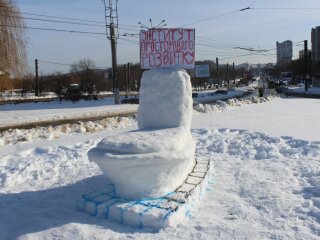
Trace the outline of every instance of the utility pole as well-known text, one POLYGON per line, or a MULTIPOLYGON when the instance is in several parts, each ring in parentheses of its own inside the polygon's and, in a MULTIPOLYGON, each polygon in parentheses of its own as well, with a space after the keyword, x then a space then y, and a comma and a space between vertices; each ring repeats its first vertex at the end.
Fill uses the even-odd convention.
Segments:
POLYGON ((35 80, 35 96, 39 96, 39 83, 38 68, 38 59, 35 59, 35 75, 36 73, 35 80))
POLYGON ((216 60, 216 64, 217 70, 217 74, 218 84, 220 88, 221 86, 220 76, 219 69, 219 62, 217 57, 216 60))
POLYGON ((131 91, 130 87, 131 81, 131 74, 130 67, 130 63, 127 63, 127 77, 128 75, 127 82, 127 90, 129 93, 130 95, 131 91))
POLYGON ((306 39, 304 42, 304 58, 305 62, 304 69, 304 75, 305 87, 305 91, 308 91, 308 82, 307 78, 308 74, 308 43, 306 39))
POLYGON ((127 64, 125 64, 123 65, 125 74, 125 79, 126 93, 126 98, 128 98, 128 73, 127 64))
POLYGON ((309 66, 308 70, 310 78, 312 75, 312 52, 307 53, 309 54, 308 62, 309 66))
POLYGON ((230 85, 229 74, 229 63, 227 63, 227 79, 228 89, 230 85))
POLYGON ((118 21, 117 4, 118 0, 102 0, 103 3, 105 7, 105 14, 107 33, 107 37, 110 41, 111 45, 112 65, 113 90, 115 102, 115 104, 120 104, 120 100, 119 83, 117 67, 117 55, 116 51, 117 45, 117 38, 119 37, 117 31, 118 25, 118 21), (109 27, 109 31, 108 33, 108 29, 109 27))
POLYGON ((234 87, 236 86, 236 82, 235 69, 235 65, 233 61, 233 75, 234 87))
POLYGON ((244 67, 242 67, 242 81, 244 81, 244 67))

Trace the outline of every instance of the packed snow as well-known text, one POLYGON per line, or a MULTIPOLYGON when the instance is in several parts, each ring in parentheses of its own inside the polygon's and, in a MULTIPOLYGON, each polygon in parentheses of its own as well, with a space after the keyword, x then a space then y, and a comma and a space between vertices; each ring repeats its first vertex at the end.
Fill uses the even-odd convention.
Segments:
POLYGON ((126 128, 136 125, 135 115, 131 116, 125 117, 117 117, 105 118, 101 120, 89 121, 80 121, 76 123, 71 123, 61 124, 56 126, 36 127, 29 129, 9 129, 5 131, 0 132, 0 147, 4 145, 10 145, 15 144, 21 142, 25 143, 35 141, 40 139, 45 140, 50 140, 60 138, 69 135, 78 134, 82 134, 91 133, 104 130, 113 130, 117 129, 126 128))
POLYGON ((106 98, 95 101, 89 101, 81 100, 76 102, 64 101, 40 102, 36 103, 12 104, 0 105, 0 128, 10 127, 15 128, 16 126, 34 123, 54 123, 62 120, 83 119, 89 119, 95 117, 108 117, 123 114, 121 115, 136 113, 138 106, 126 104, 115 106, 113 98, 106 98))
POLYGON ((192 87, 190 78, 186 71, 182 70, 177 71, 168 69, 163 69, 159 70, 150 70, 143 73, 140 94, 140 101, 138 113, 138 118, 139 128, 164 128, 185 127, 188 131, 190 128, 192 117, 192 107, 193 103, 192 98, 192 87))
POLYGON ((226 100, 232 98, 238 98, 243 96, 249 92, 254 90, 250 87, 240 87, 242 88, 238 88, 226 90, 222 90, 222 92, 219 92, 219 89, 203 91, 201 92, 197 92, 196 95, 197 95, 196 98, 193 99, 196 104, 206 103, 215 101, 220 100, 226 100))
POLYGON ((88 155, 90 160, 96 162, 105 174, 115 185, 115 190, 118 195, 130 199, 137 200, 143 198, 157 198, 162 197, 178 188, 185 181, 195 164, 194 154, 195 150, 195 144, 190 133, 190 127, 192 119, 192 90, 190 77, 185 70, 157 69, 145 71, 142 76, 140 94, 140 102, 138 112, 138 130, 107 137, 100 142, 97 146, 89 151, 88 155))
MULTIPOLYGON (((90 133, 107 129, 109 130, 128 127, 136 125, 135 115, 127 117, 109 117, 101 120, 89 121, 80 121, 73 123, 60 124, 56 126, 36 127, 29 129, 23 129, 13 128, 0 132, 0 146, 11 144, 15 144, 19 142, 31 142, 40 139, 54 139, 76 133, 90 133)), ((203 113, 208 113, 225 111, 240 107, 244 105, 263 103, 278 98, 278 96, 270 93, 265 97, 260 98, 255 96, 241 99, 232 98, 226 101, 217 100, 215 103, 207 104, 196 104, 194 107, 194 114, 203 113)), ((12 115, 18 114, 21 122, 29 121, 37 123, 40 116, 50 115, 52 111, 51 109, 46 110, 41 108, 38 104, 26 104, 27 113, 32 111, 32 115, 26 114, 21 116, 21 112, 12 110, 12 115), (36 113, 33 112, 37 106, 42 109, 36 113)), ((119 114, 123 112, 119 110, 116 111, 108 106, 103 107, 96 105, 98 106, 90 105, 91 111, 97 114, 89 116, 99 116, 108 115, 109 111, 114 111, 114 114, 119 114)), ((61 103, 57 107, 57 111, 60 111, 61 115, 66 115, 71 114, 68 108, 63 106, 61 103)), ((1 118, 0 125, 4 122, 10 122, 12 117, 13 116, 7 116, 6 113, 0 112, 0 117, 1 118)), ((72 114, 78 118, 84 115, 86 107, 72 114)), ((82 107, 85 102, 81 102, 77 103, 73 103, 76 107, 79 103, 82 107)), ((8 109, 13 108, 12 106, 7 106, 8 109)), ((49 117, 49 122, 53 119, 49 117)), ((87 103, 92 104, 92 101, 87 103)))
POLYGON ((304 84, 301 85, 297 87, 298 86, 291 86, 287 88, 286 89, 285 91, 289 93, 301 93, 312 94, 319 95, 320 97, 320 88, 318 87, 309 87, 307 92, 306 90, 305 92, 305 88, 304 84))
MULTIPOLYGON (((156 233, 124 226, 105 219, 91 217, 75 208, 82 194, 100 184, 105 180, 100 169, 95 163, 88 160, 87 152, 106 136, 136 130, 137 126, 134 121, 123 128, 101 130, 90 133, 70 133, 58 138, 33 138, 25 142, 14 141, 0 148, 0 239, 320 239, 320 233, 320 128, 319 99, 276 98, 257 104, 243 104, 221 107, 219 111, 194 111, 191 132, 196 142, 196 157, 210 158, 215 168, 214 182, 207 191, 198 212, 177 226, 165 228, 156 233)), ((29 110, 21 110, 21 118, 29 116, 29 110)), ((61 114, 68 115, 68 109, 60 109, 61 114)), ((36 110, 32 110, 33 118, 36 118, 36 110)))

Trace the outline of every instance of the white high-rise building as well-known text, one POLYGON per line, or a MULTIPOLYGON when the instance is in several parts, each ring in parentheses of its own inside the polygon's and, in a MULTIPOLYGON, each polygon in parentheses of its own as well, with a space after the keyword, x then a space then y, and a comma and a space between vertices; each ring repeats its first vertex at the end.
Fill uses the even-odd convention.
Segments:
POLYGON ((277 48, 277 64, 279 65, 288 63, 292 60, 293 52, 293 47, 292 41, 288 40, 281 43, 277 42, 276 44, 277 48))
POLYGON ((311 34, 312 52, 312 59, 315 63, 316 62, 320 61, 320 26, 319 26, 315 28, 312 28, 311 34))

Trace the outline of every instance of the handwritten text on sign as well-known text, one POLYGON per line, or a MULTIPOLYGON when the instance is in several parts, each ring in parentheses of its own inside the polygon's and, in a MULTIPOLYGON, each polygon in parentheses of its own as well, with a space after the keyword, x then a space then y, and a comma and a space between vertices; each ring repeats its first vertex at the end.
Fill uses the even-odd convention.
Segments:
POLYGON ((195 29, 149 29, 148 31, 140 30, 140 54, 141 68, 144 69, 165 68, 168 67, 179 67, 187 69, 193 69, 195 60, 195 29))

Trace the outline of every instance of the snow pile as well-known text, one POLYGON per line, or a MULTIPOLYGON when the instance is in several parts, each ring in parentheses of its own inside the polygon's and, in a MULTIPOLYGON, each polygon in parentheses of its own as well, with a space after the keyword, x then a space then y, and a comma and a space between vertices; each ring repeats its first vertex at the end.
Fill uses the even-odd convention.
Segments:
POLYGON ((9 91, 7 91, 1 92, 0 97, 0 101, 7 100, 18 100, 31 99, 35 100, 44 99, 49 99, 58 97, 56 93, 52 92, 46 92, 44 93, 40 96, 35 96, 35 93, 33 92, 27 92, 23 94, 24 96, 22 97, 22 92, 21 94, 22 88, 21 90, 9 91))
POLYGON ((108 118, 100 120, 74 123, 70 124, 64 124, 56 126, 41 127, 37 127, 30 129, 10 129, 6 131, 0 132, 0 147, 5 145, 16 144, 20 142, 30 142, 34 141, 38 139, 48 139, 48 140, 60 138, 61 137, 78 133, 91 133, 104 130, 110 130, 126 128, 132 126, 136 125, 135 116, 129 117, 116 117, 108 118))
POLYGON ((210 221, 202 226, 202 238, 206 239, 215 236, 220 239, 319 239, 320 206, 319 183, 320 170, 319 166, 320 150, 320 141, 313 142, 295 139, 291 137, 273 137, 265 134, 243 130, 231 129, 207 130, 198 129, 193 133, 198 142, 196 153, 202 155, 213 155, 216 173, 213 193, 209 196, 211 202, 202 207, 200 215, 206 216, 209 211, 214 211, 215 220, 210 221))
POLYGON ((191 170, 194 164, 194 151, 195 147, 191 134, 182 128, 175 128, 150 131, 144 131, 140 130, 116 135, 112 135, 102 140, 96 147, 89 151, 89 158, 98 164, 102 170, 112 181, 116 186, 117 195, 131 199, 137 199, 145 197, 160 197, 176 189, 183 181, 191 170))
POLYGON ((200 92, 196 92, 196 97, 194 98, 194 102, 198 104, 203 103, 215 101, 220 100, 226 100, 230 98, 236 98, 244 96, 249 91, 253 91, 255 90, 247 87, 245 88, 239 88, 226 90, 222 93, 218 91, 220 90, 215 90, 200 92))
POLYGON ((286 90, 286 92, 299 93, 304 93, 315 94, 320 95, 320 88, 318 87, 309 87, 307 93, 305 90, 305 86, 303 85, 298 87, 292 86, 288 87, 286 90))
POLYGON ((138 114, 138 122, 139 130, 105 138, 94 148, 88 153, 90 159, 98 164, 102 170, 115 185, 116 189, 118 195, 130 199, 137 199, 145 197, 161 197, 177 188, 185 179, 193 167, 194 163, 194 155, 195 145, 190 132, 190 128, 192 117, 192 98, 191 83, 189 75, 183 70, 162 70, 150 70, 143 73, 138 114))
POLYGON ((294 159, 307 158, 315 158, 320 157, 320 142, 311 142, 295 139, 288 137, 272 137, 262 133, 252 132, 245 130, 236 130, 222 129, 220 130, 204 131, 211 136, 210 145, 211 145, 209 150, 216 153, 221 153, 233 155, 244 160, 248 160, 252 159, 257 160, 290 158, 294 159))
POLYGON ((262 104, 254 104, 216 114, 198 114, 193 117, 192 136, 197 140, 196 158, 212 159, 215 171, 213 184, 207 187, 200 209, 192 216, 190 221, 185 221, 174 227, 168 227, 156 232, 151 232, 146 229, 134 229, 108 220, 92 217, 75 209, 81 195, 106 184, 106 180, 98 166, 87 159, 87 151, 96 145, 101 139, 114 132, 104 131, 87 134, 75 134, 52 140, 45 139, 27 144, 18 143, 13 146, 2 146, 0 153, 0 239, 28 239, 32 240, 53 239, 226 239, 299 239, 318 240, 320 235, 320 197, 319 192, 320 164, 320 142, 319 135, 320 129, 319 99, 281 98, 262 104))
POLYGON ((10 155, 2 157, 0 164, 0 193, 16 193, 30 191, 37 191, 69 185, 92 176, 101 174, 101 171, 97 165, 87 160, 87 152, 91 146, 92 142, 88 142, 66 147, 67 146, 47 147, 38 147, 20 152, 18 155, 10 155))
POLYGON ((201 103, 194 106, 194 110, 197 112, 206 113, 215 112, 219 112, 228 110, 229 108, 238 107, 245 105, 256 103, 262 103, 270 101, 275 99, 279 97, 275 95, 268 95, 270 96, 263 97, 259 97, 255 96, 250 98, 239 99, 235 98, 229 99, 225 101, 218 100, 213 104, 201 104, 201 103))
POLYGON ((190 128, 192 116, 192 89, 189 75, 183 70, 175 71, 177 70, 163 69, 161 70, 145 71, 141 79, 140 98, 140 102, 138 112, 138 122, 139 128, 171 128, 183 126, 189 130, 190 128))
MULTIPOLYGON (((320 141, 305 141, 287 137, 276 137, 251 131, 232 129, 209 130, 205 129, 192 130, 193 137, 197 139, 196 158, 210 158, 215 168, 214 183, 207 188, 199 211, 191 217, 191 221, 186 221, 175 227, 168 227, 156 233, 150 233, 146 230, 137 230, 116 224, 104 219, 93 218, 75 210, 75 206, 82 192, 88 192, 98 186, 106 187, 106 181, 97 165, 88 160, 87 151, 97 142, 79 140, 83 143, 65 146, 61 138, 55 147, 32 147, 24 151, 15 151, 2 158, 0 165, 0 193, 0 213, 3 220, 0 224, 0 239, 42 239, 63 238, 86 239, 90 238, 107 239, 236 239, 319 239, 319 223, 320 209, 319 182, 320 170, 319 166, 320 150, 320 141)), ((140 224, 139 218, 131 218, 132 211, 124 211, 124 220, 140 224)), ((109 213, 121 221, 121 212, 113 208, 109 213)), ((87 209, 93 211, 94 207, 88 203, 87 209)), ((99 138, 95 134, 92 139, 99 138)))

